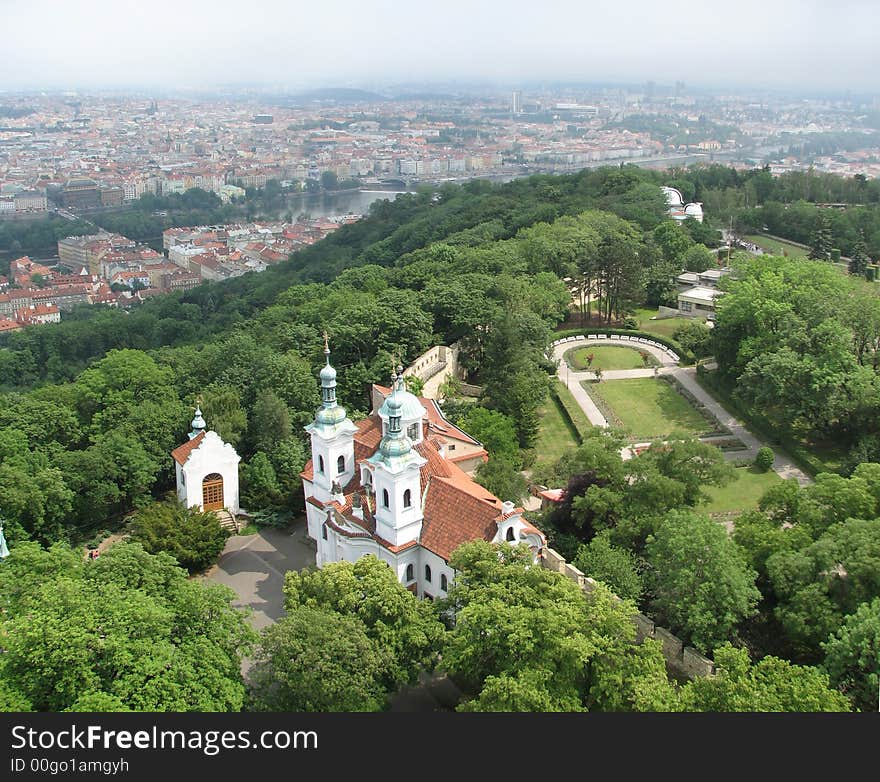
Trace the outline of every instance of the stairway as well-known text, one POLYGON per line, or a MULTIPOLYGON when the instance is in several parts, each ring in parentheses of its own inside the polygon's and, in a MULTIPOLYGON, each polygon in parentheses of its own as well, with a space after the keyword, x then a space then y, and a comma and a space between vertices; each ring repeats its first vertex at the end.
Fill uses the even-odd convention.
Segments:
POLYGON ((238 534, 238 525, 234 515, 224 508, 214 511, 214 512, 218 519, 222 528, 227 530, 232 534, 238 534))

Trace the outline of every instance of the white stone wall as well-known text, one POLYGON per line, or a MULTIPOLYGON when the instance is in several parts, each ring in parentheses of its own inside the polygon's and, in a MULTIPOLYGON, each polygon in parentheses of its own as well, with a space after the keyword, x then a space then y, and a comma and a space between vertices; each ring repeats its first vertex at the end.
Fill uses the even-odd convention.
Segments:
POLYGON ((209 430, 198 447, 191 452, 187 461, 182 468, 178 465, 178 496, 187 507, 196 506, 203 510, 202 482, 205 476, 212 473, 219 473, 223 479, 224 505, 230 512, 236 513, 240 510, 238 468, 240 458, 232 446, 224 443, 215 432, 209 430))

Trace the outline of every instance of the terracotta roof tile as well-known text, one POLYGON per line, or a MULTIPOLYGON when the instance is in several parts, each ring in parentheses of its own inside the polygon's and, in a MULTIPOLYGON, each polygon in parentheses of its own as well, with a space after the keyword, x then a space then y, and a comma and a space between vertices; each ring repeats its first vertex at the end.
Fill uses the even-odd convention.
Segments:
POLYGON ((197 436, 173 450, 171 454, 178 464, 183 465, 187 462, 192 451, 196 449, 201 443, 206 433, 202 431, 197 436))
POLYGON ((497 533, 497 519, 502 511, 502 502, 488 491, 465 476, 465 481, 439 477, 431 477, 425 502, 424 519, 420 541, 423 546, 447 561, 454 550, 463 543, 478 539, 491 541, 497 533))

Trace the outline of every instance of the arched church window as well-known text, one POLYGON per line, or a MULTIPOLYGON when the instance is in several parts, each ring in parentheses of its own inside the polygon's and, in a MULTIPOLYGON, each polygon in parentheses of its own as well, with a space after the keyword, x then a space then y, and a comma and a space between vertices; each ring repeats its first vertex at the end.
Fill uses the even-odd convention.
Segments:
POLYGON ((419 431, 419 427, 418 423, 414 423, 409 426, 407 430, 407 435, 411 440, 416 441, 418 438, 419 431))
POLYGON ((515 534, 513 528, 514 527, 509 527, 507 531, 506 538, 507 541, 511 541, 511 542, 515 540, 515 534))
POLYGON ((337 472, 340 474, 345 471, 345 460, 343 455, 340 455, 337 460, 337 472))
POLYGON ((406 573, 405 580, 410 583, 414 578, 414 568, 413 564, 409 564, 406 569, 406 573))
POLYGON ((448 580, 446 575, 445 574, 441 574, 440 586, 443 591, 447 591, 448 589, 448 580))
POLYGON ((389 494, 387 489, 383 489, 382 497, 383 499, 383 507, 388 508, 389 506, 389 494))
POLYGON ((403 507, 407 508, 411 507, 411 489, 405 489, 403 496, 403 507))
POLYGON ((429 583, 432 581, 432 572, 430 566, 426 564, 425 567, 425 581, 429 583))
POLYGON ((327 527, 326 523, 322 525, 322 536, 324 540, 328 539, 327 527))
POLYGON ((322 455, 318 455, 318 471, 323 474, 325 471, 324 464, 324 460, 322 455))

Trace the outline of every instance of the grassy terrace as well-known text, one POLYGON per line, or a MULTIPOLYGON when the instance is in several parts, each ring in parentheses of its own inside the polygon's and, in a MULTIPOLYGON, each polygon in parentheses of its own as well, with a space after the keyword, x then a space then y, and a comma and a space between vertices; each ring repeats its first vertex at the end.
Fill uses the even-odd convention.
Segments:
POLYGON ((753 467, 742 467, 736 469, 736 479, 726 486, 722 487, 707 487, 706 492, 711 498, 707 505, 700 506, 700 510, 710 513, 726 513, 747 511, 756 509, 758 502, 763 494, 775 484, 781 480, 777 474, 771 470, 767 472, 761 472, 753 467))
POLYGON ((591 370, 598 368, 603 370, 621 370, 656 366, 658 362, 650 354, 646 353, 649 360, 647 365, 643 360, 640 352, 636 347, 601 346, 587 345, 589 346, 575 348, 566 352, 564 358, 571 368, 578 371, 591 370), (588 361, 588 357, 592 354, 594 358, 591 365, 588 361))
POLYGON ((678 326, 684 323, 688 322, 693 319, 682 317, 676 317, 651 320, 651 317, 657 315, 657 309, 645 308, 640 308, 635 311, 634 316, 639 322, 639 330, 667 338, 673 338, 673 333, 678 326))
POLYGON ((604 381, 600 383, 585 381, 582 385, 597 401, 600 407, 610 411, 618 418, 620 425, 629 431, 634 442, 645 441, 669 436, 674 432, 696 435, 704 434, 709 427, 704 417, 689 404, 687 400, 666 382, 651 377, 620 380, 604 381))
POLYGON ((539 412, 539 432, 535 447, 536 454, 539 462, 553 464, 566 452, 576 448, 579 442, 573 429, 554 395, 548 395, 547 399, 539 412))
POLYGON ((778 255, 786 254, 790 257, 795 258, 807 258, 809 253, 808 250, 786 241, 772 238, 762 235, 750 235, 742 237, 746 240, 753 243, 769 254, 778 255))

